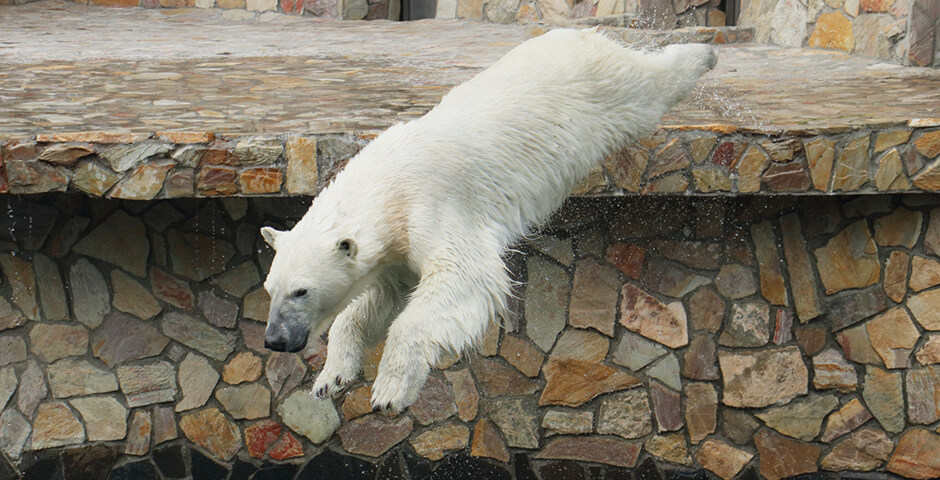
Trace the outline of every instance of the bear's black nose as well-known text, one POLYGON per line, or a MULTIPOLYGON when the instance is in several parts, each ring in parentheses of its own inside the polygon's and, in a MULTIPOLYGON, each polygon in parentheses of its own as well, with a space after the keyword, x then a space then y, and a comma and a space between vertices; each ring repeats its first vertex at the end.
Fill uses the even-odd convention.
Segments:
POLYGON ((282 352, 286 351, 288 347, 288 340, 287 335, 283 332, 266 332, 264 344, 265 348, 275 351, 282 352))

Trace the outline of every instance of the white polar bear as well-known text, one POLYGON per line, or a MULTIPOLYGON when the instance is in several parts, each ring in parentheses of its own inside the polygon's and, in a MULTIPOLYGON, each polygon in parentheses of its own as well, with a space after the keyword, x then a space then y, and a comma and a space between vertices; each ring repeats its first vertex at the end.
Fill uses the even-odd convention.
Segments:
POLYGON ((488 324, 504 310, 511 283, 502 259, 508 247, 548 219, 580 181, 614 149, 651 132, 665 112, 691 91, 699 76, 716 65, 715 49, 704 45, 674 45, 652 54, 627 49, 593 30, 555 30, 517 46, 491 67, 449 92, 435 108, 417 120, 391 127, 358 153, 319 196, 293 230, 281 232, 265 226, 262 236, 277 251, 265 284, 272 300, 264 344, 277 351, 300 351, 309 339, 330 328, 327 360, 313 387, 318 396, 335 394, 358 376, 365 346, 388 338, 372 390, 372 407, 400 411, 414 402, 431 368, 445 353, 460 352, 480 341, 488 324))

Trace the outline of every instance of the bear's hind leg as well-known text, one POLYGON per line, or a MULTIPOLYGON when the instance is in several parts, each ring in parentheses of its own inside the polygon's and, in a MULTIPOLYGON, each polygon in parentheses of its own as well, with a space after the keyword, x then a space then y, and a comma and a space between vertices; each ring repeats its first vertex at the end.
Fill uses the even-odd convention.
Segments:
POLYGON ((384 331, 388 319, 398 303, 400 294, 397 282, 379 277, 376 282, 370 285, 337 316, 329 330, 327 358, 323 368, 317 377, 312 390, 314 395, 320 398, 335 395, 357 378, 361 369, 364 348, 375 343, 376 332, 384 331))
POLYGON ((409 406, 415 401, 428 376, 431 366, 437 363, 444 353, 459 352, 472 345, 478 344, 491 320, 505 309, 505 298, 509 291, 510 281, 501 258, 497 255, 490 255, 485 258, 463 259, 458 262, 447 262, 448 266, 430 269, 434 272, 423 276, 405 308, 391 325, 375 382, 372 389, 372 408, 399 411, 409 406), (473 271, 465 271, 470 265, 473 271))

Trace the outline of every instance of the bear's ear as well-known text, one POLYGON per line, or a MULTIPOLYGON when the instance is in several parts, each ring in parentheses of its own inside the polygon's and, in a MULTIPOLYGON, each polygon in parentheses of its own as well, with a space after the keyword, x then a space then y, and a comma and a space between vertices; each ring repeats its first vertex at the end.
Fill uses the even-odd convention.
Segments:
POLYGON ((269 245, 276 250, 278 246, 276 245, 278 236, 284 233, 275 229, 271 227, 262 227, 261 232, 262 236, 269 245))

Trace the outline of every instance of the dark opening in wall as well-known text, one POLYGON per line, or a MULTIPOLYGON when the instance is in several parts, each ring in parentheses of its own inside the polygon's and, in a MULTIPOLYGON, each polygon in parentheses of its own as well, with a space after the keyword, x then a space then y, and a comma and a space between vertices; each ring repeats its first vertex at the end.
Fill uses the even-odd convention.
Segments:
POLYGON ((436 13, 436 0, 402 0, 401 11, 401 16, 400 20, 404 21, 434 18, 436 13))
POLYGON ((741 0, 722 0, 720 7, 726 14, 726 26, 733 26, 737 25, 737 20, 741 7, 741 0))

